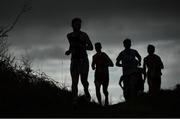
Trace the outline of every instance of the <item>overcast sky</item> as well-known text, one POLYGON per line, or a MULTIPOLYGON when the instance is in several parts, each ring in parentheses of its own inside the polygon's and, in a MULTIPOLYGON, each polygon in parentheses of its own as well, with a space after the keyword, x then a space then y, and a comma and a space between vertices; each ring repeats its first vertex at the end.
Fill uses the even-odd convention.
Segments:
MULTIPOLYGON (((32 7, 31 11, 23 15, 13 30, 9 33, 9 37, 8 39, 11 44, 10 48, 18 59, 22 54, 27 53, 34 61, 33 65, 34 69, 39 69, 45 72, 59 82, 66 82, 67 85, 70 85, 71 81, 69 73, 70 57, 64 55, 64 52, 68 49, 68 45, 66 35, 73 30, 70 28, 71 18, 78 17, 82 18, 82 30, 88 34, 93 44, 98 41, 102 43, 103 50, 109 55, 114 62, 120 51, 123 50, 122 42, 126 38, 132 39, 132 48, 137 49, 143 59, 147 55, 146 48, 149 43, 154 44, 156 48, 156 52, 163 60, 165 67, 162 78, 162 88, 171 88, 180 82, 179 76, 180 72, 180 66, 179 62, 180 56, 180 6, 180 2, 177 0, 31 0, 30 3, 32 7)), ((0 0, 0 12, 1 16, 0 21, 0 26, 6 26, 12 23, 23 4, 24 0, 0 0)), ((114 101, 119 99, 122 92, 118 85, 119 78, 122 73, 120 68, 115 67, 110 69, 110 85, 109 89, 112 100, 114 101)), ((94 71, 90 70, 89 78, 91 94, 94 95, 93 72, 94 71)), ((91 58, 95 51, 88 52, 90 61, 91 64, 91 58)))

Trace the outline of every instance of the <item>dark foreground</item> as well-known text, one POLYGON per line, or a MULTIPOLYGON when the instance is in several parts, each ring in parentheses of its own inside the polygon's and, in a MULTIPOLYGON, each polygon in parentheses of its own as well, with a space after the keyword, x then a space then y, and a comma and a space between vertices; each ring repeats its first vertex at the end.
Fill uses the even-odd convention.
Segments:
POLYGON ((65 87, 59 87, 57 83, 49 79, 46 75, 42 74, 35 74, 22 69, 18 69, 10 65, 0 62, 0 117, 163 117, 180 117, 180 85, 177 85, 174 90, 162 90, 159 96, 155 98, 151 98, 145 93, 140 96, 136 99, 130 102, 124 102, 106 107, 102 107, 97 104, 93 102, 87 102, 82 95, 79 97, 76 103, 73 103, 72 98, 71 92, 67 91, 65 87))

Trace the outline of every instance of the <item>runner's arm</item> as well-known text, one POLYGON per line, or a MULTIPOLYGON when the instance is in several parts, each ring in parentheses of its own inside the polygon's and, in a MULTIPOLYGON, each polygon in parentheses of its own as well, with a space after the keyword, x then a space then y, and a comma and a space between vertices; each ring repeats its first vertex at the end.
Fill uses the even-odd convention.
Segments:
POLYGON ((122 61, 122 54, 120 53, 116 59, 116 66, 121 67, 122 67, 122 64, 119 62, 122 61))
POLYGON ((86 45, 86 50, 88 50, 92 51, 93 50, 93 46, 91 41, 90 40, 88 35, 86 33, 86 42, 87 40, 86 45))
POLYGON ((163 69, 164 69, 164 65, 160 57, 160 68, 163 69))
POLYGON ((91 66, 94 71, 95 69, 95 60, 93 55, 92 59, 92 63, 91 66))
POLYGON ((124 87, 122 86, 123 78, 121 75, 119 83, 120 87, 124 90, 124 87))
POLYGON ((70 41, 70 35, 68 33, 67 37, 69 44, 69 48, 65 53, 65 55, 70 55, 71 53, 71 45, 69 39, 70 41))
POLYGON ((106 53, 105 56, 107 60, 107 65, 111 67, 115 66, 114 65, 112 61, 108 55, 106 53))
POLYGON ((147 76, 146 69, 146 60, 144 58, 143 65, 143 69, 144 79, 144 83, 145 81, 147 76))
POLYGON ((136 56, 138 59, 138 65, 141 66, 141 61, 142 59, 139 53, 136 51, 136 56))

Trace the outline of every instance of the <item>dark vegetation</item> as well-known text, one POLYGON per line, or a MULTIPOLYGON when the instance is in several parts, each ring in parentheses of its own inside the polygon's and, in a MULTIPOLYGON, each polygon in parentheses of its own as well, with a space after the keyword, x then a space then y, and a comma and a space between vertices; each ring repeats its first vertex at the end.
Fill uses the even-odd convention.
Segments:
POLYGON ((0 113, 1 117, 179 117, 180 115, 179 111, 180 103, 180 84, 173 90, 162 90, 159 96, 152 98, 145 93, 130 102, 124 102, 106 107, 102 107, 97 104, 93 102, 87 102, 83 96, 79 97, 76 103, 73 102, 71 93, 66 88, 62 87, 56 82, 49 78, 43 73, 36 73, 31 70, 30 72, 26 68, 14 66, 8 56, 5 60, 0 59, 0 113))

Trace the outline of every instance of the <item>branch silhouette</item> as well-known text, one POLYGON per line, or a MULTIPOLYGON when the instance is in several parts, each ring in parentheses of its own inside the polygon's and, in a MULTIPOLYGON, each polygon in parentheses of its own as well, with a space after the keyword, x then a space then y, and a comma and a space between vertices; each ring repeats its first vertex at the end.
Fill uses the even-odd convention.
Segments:
POLYGON ((29 3, 24 3, 24 4, 21 10, 17 15, 15 19, 12 24, 8 27, 2 27, 1 25, 0 32, 0 38, 8 37, 8 32, 10 32, 15 26, 19 20, 22 15, 27 12, 31 10, 32 8, 29 3))

